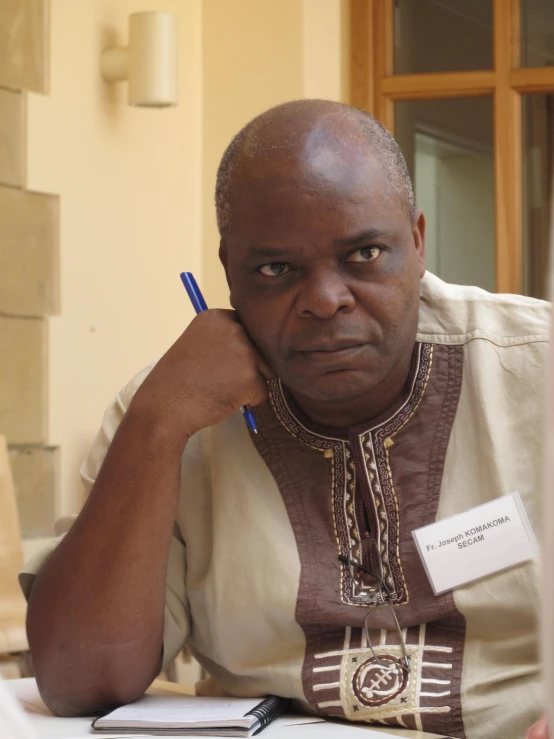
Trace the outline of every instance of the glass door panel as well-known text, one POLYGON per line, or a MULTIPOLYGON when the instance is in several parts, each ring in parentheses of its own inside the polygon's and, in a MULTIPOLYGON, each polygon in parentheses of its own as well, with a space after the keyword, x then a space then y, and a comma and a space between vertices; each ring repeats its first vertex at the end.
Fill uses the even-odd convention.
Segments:
POLYGON ((461 98, 420 101, 397 102, 395 108, 395 135, 404 153, 414 181, 417 204, 423 208, 427 221, 427 264, 429 270, 448 282, 476 285, 493 292, 496 284, 493 119, 492 98, 461 98))
POLYGON ((489 69, 493 67, 493 16, 491 0, 396 0, 394 10, 394 74, 412 74, 489 69))
POLYGON ((521 67, 541 67, 554 65, 554 0, 521 0, 521 67))
POLYGON ((524 290, 527 295, 544 299, 548 298, 548 285, 547 280, 549 261, 549 245, 554 153, 554 93, 541 95, 531 95, 522 97, 523 179, 523 202, 524 290))

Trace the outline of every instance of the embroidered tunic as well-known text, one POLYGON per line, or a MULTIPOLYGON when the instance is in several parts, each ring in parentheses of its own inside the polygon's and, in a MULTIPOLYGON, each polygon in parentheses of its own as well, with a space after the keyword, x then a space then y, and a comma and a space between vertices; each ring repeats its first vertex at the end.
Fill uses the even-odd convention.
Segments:
MULTIPOLYGON (((372 422, 344 431, 316 428, 302 414, 277 378, 270 383, 270 400, 254 409, 260 435, 253 439, 240 414, 197 434, 187 445, 182 460, 180 497, 167 573, 164 663, 170 662, 186 642, 212 677, 198 689, 201 693, 258 696, 272 693, 293 698, 306 710, 350 720, 402 726, 465 739, 519 739, 542 712, 537 647, 537 612, 540 595, 537 563, 530 562, 435 597, 413 542, 412 530, 518 490, 536 533, 539 528, 539 488, 548 304, 519 296, 493 295, 475 288, 448 285, 428 273, 422 283, 419 327, 407 389, 394 407, 372 422), (359 549, 367 533, 376 538, 384 574, 407 647, 410 669, 406 674, 394 663, 401 653, 387 608, 375 610, 370 623, 376 660, 367 643, 363 625, 367 610, 360 584, 338 557, 359 549)), ((107 409, 103 425, 82 471, 87 490, 91 487, 122 416, 148 370, 136 377, 107 409)), ((26 593, 46 554, 41 555, 20 577, 26 593)))

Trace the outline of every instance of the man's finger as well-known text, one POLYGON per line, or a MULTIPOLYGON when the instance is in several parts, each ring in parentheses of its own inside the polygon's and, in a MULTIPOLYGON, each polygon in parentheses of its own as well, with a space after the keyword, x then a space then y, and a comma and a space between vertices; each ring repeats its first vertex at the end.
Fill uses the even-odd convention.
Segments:
POLYGON ((527 732, 524 739, 549 739, 549 735, 548 731, 546 715, 543 715, 539 721, 532 726, 527 732))

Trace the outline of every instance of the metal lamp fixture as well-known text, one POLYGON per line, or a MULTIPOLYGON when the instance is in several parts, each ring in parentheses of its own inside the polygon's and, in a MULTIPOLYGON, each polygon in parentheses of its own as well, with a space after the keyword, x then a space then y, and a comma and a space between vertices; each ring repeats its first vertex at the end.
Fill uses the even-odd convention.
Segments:
POLYGON ((177 16, 172 13, 154 11, 131 14, 129 18, 129 47, 116 47, 104 49, 101 56, 101 74, 107 82, 116 82, 128 80, 128 99, 129 105, 144 107, 165 107, 177 105, 177 37, 177 16))

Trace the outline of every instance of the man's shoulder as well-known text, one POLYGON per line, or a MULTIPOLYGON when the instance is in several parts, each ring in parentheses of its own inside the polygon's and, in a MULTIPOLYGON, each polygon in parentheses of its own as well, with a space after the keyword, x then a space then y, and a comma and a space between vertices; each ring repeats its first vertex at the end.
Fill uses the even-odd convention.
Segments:
POLYGON ((421 299, 418 330, 418 340, 446 344, 464 344, 476 339, 484 339, 501 346, 509 346, 548 341, 551 305, 547 302, 519 295, 507 294, 494 294, 476 287, 450 284, 427 272, 421 283, 421 299))

